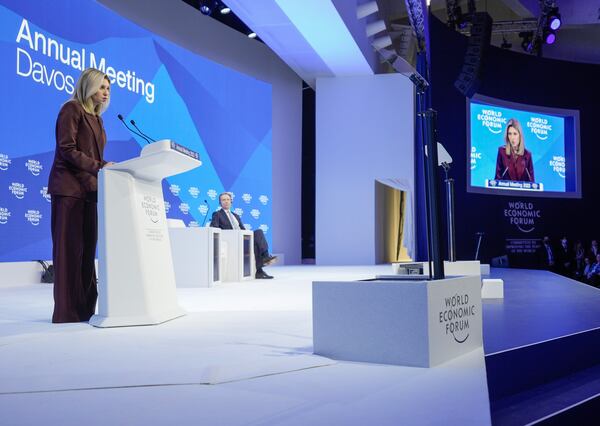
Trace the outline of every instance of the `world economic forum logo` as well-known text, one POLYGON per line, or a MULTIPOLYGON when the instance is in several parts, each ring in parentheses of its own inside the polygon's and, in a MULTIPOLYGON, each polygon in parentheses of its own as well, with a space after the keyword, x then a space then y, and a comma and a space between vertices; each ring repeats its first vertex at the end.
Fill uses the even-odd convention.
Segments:
POLYGON ((38 226, 42 217, 42 215, 39 210, 26 210, 28 211, 24 215, 28 222, 32 224, 34 226, 38 226))
POLYGON ((234 211, 235 214, 241 217, 242 215, 243 217, 244 210, 238 207, 239 208, 235 208, 234 211))
POLYGON ((173 196, 178 196, 180 192, 180 188, 179 185, 175 184, 171 184, 169 188, 169 189, 173 196))
POLYGON ((217 191, 214 189, 210 189, 207 191, 207 195, 211 200, 215 200, 217 196, 217 191))
POLYGON ((503 128, 506 124, 507 120, 503 115, 501 111, 498 111, 491 108, 483 109, 482 108, 481 113, 477 114, 477 119, 483 127, 487 128, 490 132, 494 134, 498 134, 502 132, 503 128))
POLYGON ((165 209, 165 213, 169 213, 169 211, 171 207, 171 206, 170 202, 169 202, 165 200, 164 203, 165 209))
POLYGON ((179 205, 179 209, 182 213, 186 215, 188 214, 190 209, 189 204, 185 203, 180 203, 179 205))
POLYGON ((188 223, 188 227, 200 227, 199 223, 196 221, 191 221, 188 223))
POLYGON ((190 187, 188 190, 189 194, 194 198, 198 198, 198 196, 200 192, 198 188, 196 187, 190 187))
POLYGON ((260 195, 259 198, 259 202, 260 200, 261 204, 266 205, 268 203, 269 199, 269 197, 265 195, 260 195))
POLYGON ((548 139, 549 135, 552 131, 552 126, 546 118, 532 116, 529 120, 526 125, 529 128, 530 132, 534 134, 538 139, 543 141, 548 139))
POLYGON ((253 209, 250 211, 250 215, 255 219, 258 219, 260 216, 260 211, 257 209, 253 209))
POLYGON ((40 193, 44 199, 48 202, 51 202, 51 196, 52 195, 48 194, 48 188, 49 187, 45 186, 40 190, 40 193))
POLYGON ((504 211, 504 217, 507 218, 510 224, 516 226, 522 233, 530 233, 535 229, 536 219, 541 219, 541 210, 535 208, 535 205, 531 202, 514 202, 510 201, 504 211))
POLYGON ((27 187, 22 183, 14 182, 9 186, 9 191, 18 199, 23 199, 27 191, 27 187))
POLYGON ((469 320, 475 316, 476 312, 476 306, 470 302, 469 294, 456 294, 452 296, 444 298, 443 305, 438 314, 439 319, 439 323, 444 330, 446 335, 451 335, 455 342, 461 344, 466 342, 470 335, 470 324, 469 320))
POLYGON ((251 194, 247 193, 244 193, 242 196, 242 200, 247 204, 249 204, 253 198, 251 194))
POLYGON ((250 224, 243 224, 245 229, 248 230, 253 230, 253 226, 250 224))
POLYGON ((477 161, 482 159, 482 154, 479 152, 477 152, 477 148, 474 146, 471 147, 470 164, 470 169, 473 170, 477 167, 477 161))
POLYGON ((550 161, 549 159, 549 164, 553 171, 558 174, 561 178, 565 178, 566 168, 566 161, 564 156, 560 156, 554 155, 550 161))
POLYGON ((43 166, 38 160, 28 159, 26 163, 25 164, 26 167, 33 176, 39 176, 40 173, 43 168, 43 166))
POLYGON ((12 162, 12 160, 6 154, 0 153, 0 170, 5 171, 7 170, 12 162))
POLYGON ((264 234, 267 234, 270 228, 269 227, 269 226, 265 224, 261 224, 258 228, 262 230, 264 234))
POLYGON ((208 211, 208 206, 205 204, 201 204, 198 208, 199 212, 205 217, 208 211))
POLYGON ((4 207, 0 207, 0 225, 3 225, 7 223, 11 215, 11 213, 9 209, 4 207))

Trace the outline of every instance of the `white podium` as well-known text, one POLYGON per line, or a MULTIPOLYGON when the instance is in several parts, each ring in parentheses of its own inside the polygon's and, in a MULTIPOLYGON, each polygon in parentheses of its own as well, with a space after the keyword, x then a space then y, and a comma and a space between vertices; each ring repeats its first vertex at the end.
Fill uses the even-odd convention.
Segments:
POLYGON ((98 278, 98 314, 93 316, 89 322, 96 327, 114 327, 158 324, 185 315, 184 311, 178 305, 169 237, 161 183, 163 178, 190 170, 201 165, 198 154, 171 141, 163 140, 145 146, 139 157, 104 168, 100 171, 98 179, 98 229, 99 233, 98 250, 99 265, 98 278))
POLYGON ((237 282, 245 280, 254 279, 255 272, 255 268, 253 232, 249 230, 221 230, 221 242, 223 247, 222 254, 222 281, 231 282, 237 282))
POLYGON ((465 276, 434 281, 383 281, 313 282, 313 341, 315 354, 339 360, 354 361, 424 367, 433 367, 483 346, 482 323, 481 280, 479 276, 465 276))
POLYGON ((178 228, 170 227, 169 232, 176 282, 177 287, 211 287, 221 282, 221 248, 220 239, 222 230, 218 228, 206 227, 188 227, 178 228))

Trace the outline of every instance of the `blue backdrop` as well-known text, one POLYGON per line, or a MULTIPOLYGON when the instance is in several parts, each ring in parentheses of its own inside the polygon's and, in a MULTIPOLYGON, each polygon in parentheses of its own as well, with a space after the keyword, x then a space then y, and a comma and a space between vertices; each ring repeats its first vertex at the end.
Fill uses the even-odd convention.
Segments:
POLYGON ((144 132, 155 139, 170 139, 199 153, 203 164, 200 168, 165 180, 163 186, 168 217, 182 219, 190 226, 200 226, 218 205, 217 195, 225 190, 233 192, 236 211, 250 229, 263 228, 270 244, 272 219, 271 204, 271 86, 194 54, 124 19, 94 1, 80 0, 34 1, 0 0, 0 78, 3 83, 4 100, 0 105, 0 261, 16 261, 51 258, 50 213, 50 198, 46 191, 55 148, 54 130, 56 117, 62 104, 69 99, 80 72, 87 67, 93 66, 104 71, 113 79, 111 104, 104 117, 108 141, 104 159, 118 162, 138 155, 145 141, 129 133, 115 117, 120 113, 128 121, 133 118, 144 132))

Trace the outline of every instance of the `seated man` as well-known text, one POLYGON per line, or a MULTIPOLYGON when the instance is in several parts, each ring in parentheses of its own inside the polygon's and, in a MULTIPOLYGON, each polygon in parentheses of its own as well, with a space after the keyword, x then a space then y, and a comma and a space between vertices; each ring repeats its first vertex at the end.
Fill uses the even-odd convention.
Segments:
MULTIPOLYGON (((232 198, 230 194, 226 192, 219 195, 219 203, 221 208, 213 213, 211 220, 210 226, 226 230, 239 229, 244 230, 245 228, 241 221, 240 217, 231 211, 232 198)), ((272 263, 276 260, 276 256, 271 256, 269 253, 268 244, 261 229, 253 230, 254 234, 254 249, 256 268, 255 278, 260 279, 269 279, 273 278, 264 271, 262 267, 272 263)))

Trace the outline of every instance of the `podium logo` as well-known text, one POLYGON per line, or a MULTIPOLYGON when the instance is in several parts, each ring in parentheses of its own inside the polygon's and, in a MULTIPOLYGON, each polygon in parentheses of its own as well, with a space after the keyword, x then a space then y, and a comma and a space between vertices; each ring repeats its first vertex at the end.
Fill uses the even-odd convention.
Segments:
POLYGON ((264 205, 266 205, 268 203, 269 199, 266 195, 260 195, 259 197, 259 201, 264 205))
POLYGON ((258 228, 262 230, 264 234, 267 234, 270 228, 269 227, 269 226, 265 224, 261 224, 258 228))
POLYGON ((214 189, 210 189, 207 191, 207 195, 211 200, 215 200, 217 196, 217 191, 214 189))
POLYGON ((7 209, 9 208, 1 207, 0 208, 0 225, 3 225, 7 223, 11 215, 11 212, 7 209))
POLYGON ((7 170, 12 162, 12 160, 6 154, 0 153, 0 170, 4 171, 7 170))
POLYGON ((158 198, 152 195, 144 195, 141 202, 141 206, 145 213, 152 223, 158 223, 160 219, 160 205, 158 201, 158 198))
POLYGON ((51 195, 46 191, 48 191, 48 187, 44 186, 40 191, 40 193, 44 199, 48 202, 51 202, 51 195))
POLYGON ((552 130, 552 126, 547 119, 539 117, 530 117, 530 118, 526 125, 530 130, 530 132, 534 134, 539 140, 547 140, 549 136, 549 132, 553 131, 552 130))
POLYGON ((206 216, 208 212, 208 206, 205 204, 201 204, 198 208, 199 212, 204 216, 206 216))
POLYGON ((24 215, 28 222, 29 222, 34 226, 38 226, 42 217, 42 215, 39 210, 29 210, 24 215))
POLYGON ((491 109, 482 109, 481 113, 477 115, 477 120, 479 120, 482 126, 488 129, 492 134, 498 134, 502 132, 507 120, 505 116, 504 118, 502 112, 491 109))
POLYGON ((173 196, 178 196, 180 192, 180 188, 179 185, 175 184, 171 184, 169 188, 169 189, 173 196))
POLYGON ((451 335, 456 342, 460 344, 465 343, 469 337, 469 319, 475 316, 475 305, 469 303, 469 294, 456 294, 452 296, 444 298, 444 306, 439 312, 439 322, 444 329, 446 335, 451 335))
POLYGON ((198 198, 198 196, 200 192, 198 188, 196 187, 190 187, 188 191, 190 195, 194 198, 198 198))
POLYGON ((245 193, 242 196, 243 201, 247 204, 249 204, 251 202, 252 198, 251 194, 245 193))
POLYGON ((508 202, 508 208, 504 209, 504 217, 507 218, 510 224, 515 226, 522 232, 527 233, 531 232, 535 229, 536 219, 541 219, 541 209, 535 209, 534 203, 529 202, 508 202))
POLYGON ((196 221, 190 221, 188 225, 188 227, 198 227, 200 226, 198 222, 196 221))
POLYGON ((165 200, 164 203, 165 209, 165 213, 169 213, 171 206, 170 202, 169 202, 165 200))
POLYGON ((237 215, 241 217, 243 215, 244 211, 244 210, 238 207, 239 208, 235 208, 233 212, 237 215))
POLYGON ((179 205, 179 209, 183 214, 187 215, 189 212, 190 207, 189 206, 187 203, 180 203, 179 205))
POLYGON ((26 167, 30 172, 33 176, 39 176, 40 173, 43 168, 43 165, 37 160, 28 159, 26 163, 25 164, 26 167))
POLYGON ((14 182, 9 186, 9 191, 18 199, 23 199, 27 191, 27 187, 22 183, 14 182))
POLYGON ((253 209, 250 211, 250 215, 255 219, 258 219, 260 216, 260 211, 257 209, 253 209))

